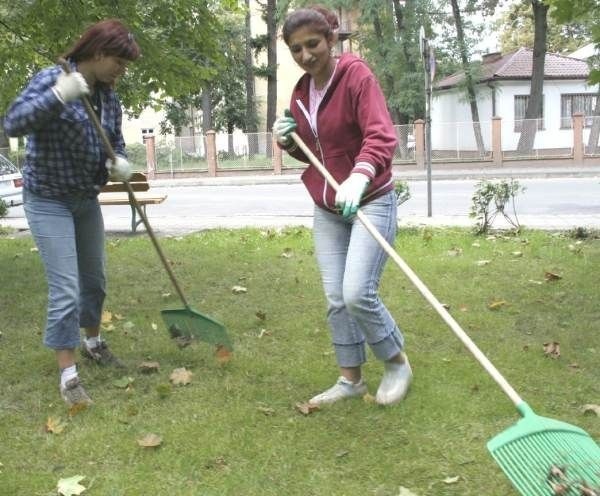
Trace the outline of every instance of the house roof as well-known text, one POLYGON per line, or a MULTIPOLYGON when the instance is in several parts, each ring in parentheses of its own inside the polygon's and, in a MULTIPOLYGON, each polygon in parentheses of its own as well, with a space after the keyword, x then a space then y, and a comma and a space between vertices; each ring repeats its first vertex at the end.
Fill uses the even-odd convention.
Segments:
POLYGON ((579 59, 586 60, 597 54, 598 51, 593 43, 590 43, 581 47, 573 52, 569 54, 569 57, 577 58, 579 59))
MULTIPOLYGON (((503 55, 498 52, 484 55, 481 66, 481 75, 477 82, 480 83, 499 80, 531 80, 532 72, 533 50, 526 48, 521 48, 516 51, 503 55)), ((586 61, 566 56, 546 52, 544 69, 545 79, 587 79, 589 75, 589 68, 586 61)), ((433 85, 436 90, 451 88, 464 81, 464 72, 460 71, 444 78, 433 85)))

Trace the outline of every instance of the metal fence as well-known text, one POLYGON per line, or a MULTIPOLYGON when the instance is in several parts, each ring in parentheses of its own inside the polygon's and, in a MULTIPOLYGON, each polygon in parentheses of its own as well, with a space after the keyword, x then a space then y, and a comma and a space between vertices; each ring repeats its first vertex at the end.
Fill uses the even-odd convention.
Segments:
POLYGON ((527 159, 550 158, 563 158, 570 157, 573 152, 573 129, 546 128, 543 119, 523 119, 512 121, 503 119, 502 128, 502 150, 504 159, 527 159))

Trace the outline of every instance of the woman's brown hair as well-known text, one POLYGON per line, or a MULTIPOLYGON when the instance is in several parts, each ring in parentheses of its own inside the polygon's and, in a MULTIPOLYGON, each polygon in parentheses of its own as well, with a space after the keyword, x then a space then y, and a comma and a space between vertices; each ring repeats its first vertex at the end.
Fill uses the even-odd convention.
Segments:
POLYGON ((314 5, 309 7, 297 10, 291 13, 285 20, 282 30, 282 35, 285 42, 289 45, 289 40, 293 32, 302 27, 308 25, 316 32, 321 34, 327 38, 335 34, 339 28, 339 21, 337 15, 327 8, 320 5, 314 5))
POLYGON ((92 25, 84 32, 76 43, 64 54, 64 58, 70 59, 76 62, 88 60, 99 54, 118 57, 132 61, 137 59, 140 55, 141 51, 133 35, 125 25, 119 19, 108 19, 92 25))

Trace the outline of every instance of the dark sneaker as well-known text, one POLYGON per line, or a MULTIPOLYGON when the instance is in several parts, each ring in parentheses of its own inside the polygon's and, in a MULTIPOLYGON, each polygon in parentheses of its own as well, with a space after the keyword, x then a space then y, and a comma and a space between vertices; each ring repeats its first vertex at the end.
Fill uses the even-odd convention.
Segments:
POLYGON ((81 354, 85 357, 92 360, 100 365, 113 366, 120 368, 125 368, 124 363, 115 356, 108 348, 107 342, 101 341, 96 347, 92 348, 88 347, 85 340, 82 340, 81 350, 81 354))
POLYGON ((61 396, 68 405, 70 407, 80 404, 91 405, 93 402, 84 389, 79 378, 75 377, 66 382, 65 386, 60 388, 61 396))

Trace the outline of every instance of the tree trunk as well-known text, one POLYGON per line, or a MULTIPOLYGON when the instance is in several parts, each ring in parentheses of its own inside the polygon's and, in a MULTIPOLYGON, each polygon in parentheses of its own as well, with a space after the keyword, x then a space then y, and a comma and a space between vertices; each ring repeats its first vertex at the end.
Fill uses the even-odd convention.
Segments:
POLYGON ((517 149, 519 153, 530 153, 533 149, 538 123, 538 119, 542 119, 543 99, 544 69, 545 64, 547 28, 547 14, 549 6, 545 4, 543 0, 531 0, 534 18, 534 41, 532 67, 532 74, 530 92, 525 117, 521 127, 521 133, 517 149))
POLYGON ((3 155, 8 158, 9 154, 9 148, 10 146, 8 137, 6 135, 3 124, 4 120, 4 115, 0 115, 0 155, 3 155))
MULTIPOLYGON (((255 85, 254 64, 252 52, 251 12, 250 11, 250 0, 245 0, 246 7, 245 26, 245 55, 246 77, 245 83, 246 95, 246 113, 245 120, 246 122, 245 133, 257 133, 257 118, 255 96, 255 85)), ((250 158, 258 152, 258 141, 254 136, 249 139, 249 152, 250 158)))
MULTIPOLYGON (((268 73, 267 82, 267 114, 266 130, 269 134, 276 119, 277 105, 277 52, 276 48, 277 34, 276 0, 267 0, 267 31, 268 35, 267 58, 268 73)), ((271 140, 267 140, 267 157, 271 157, 272 151, 271 140)))
POLYGON ((600 84, 597 92, 595 106, 593 115, 594 117, 590 131, 587 147, 587 153, 590 154, 595 153, 599 146, 600 130, 600 84))
POLYGON ((208 86, 203 89, 202 94, 202 131, 205 136, 208 131, 213 129, 212 113, 211 92, 211 88, 208 86))
POLYGON ((485 156, 486 152, 482 135, 475 90, 475 85, 470 65, 467 47, 464 35, 463 25, 460 11, 457 0, 451 0, 451 4, 457 33, 457 38, 460 54, 461 62, 465 77, 467 93, 471 111, 472 121, 474 134, 478 152, 480 157, 485 156))

